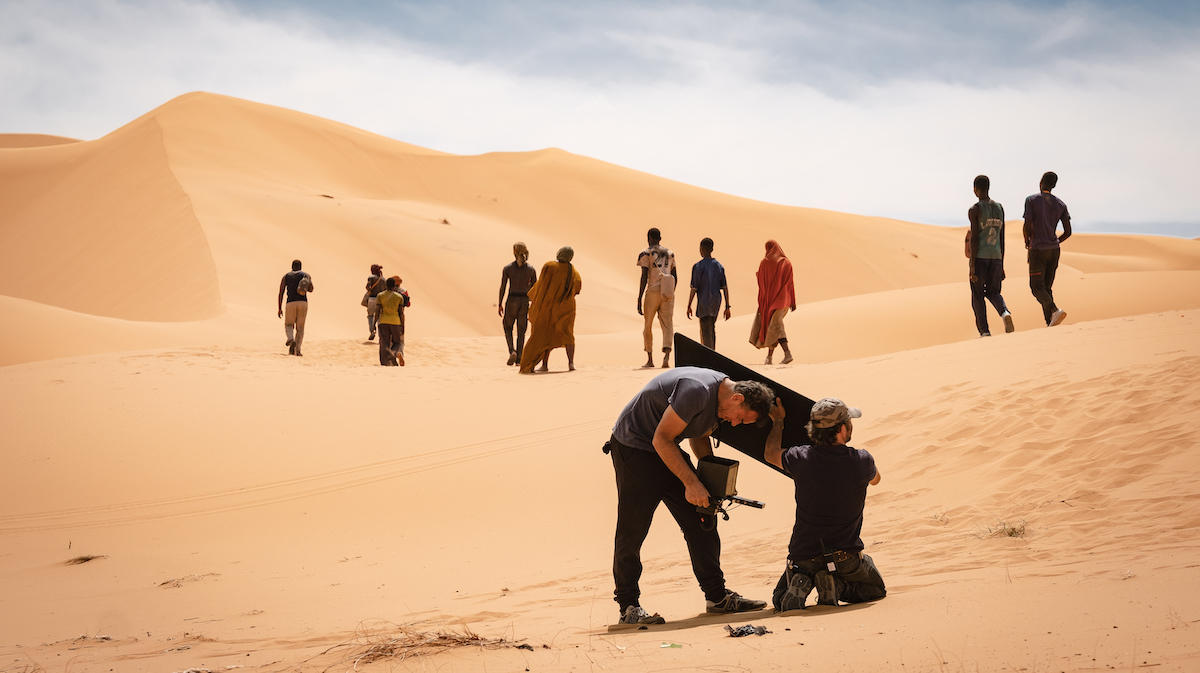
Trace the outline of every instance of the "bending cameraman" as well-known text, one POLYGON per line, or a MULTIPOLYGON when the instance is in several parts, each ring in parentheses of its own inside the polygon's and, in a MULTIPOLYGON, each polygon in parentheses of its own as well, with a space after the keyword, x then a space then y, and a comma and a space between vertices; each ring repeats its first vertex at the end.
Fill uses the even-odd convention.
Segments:
POLYGON ((665 622, 658 614, 648 614, 639 604, 642 567, 640 551, 659 503, 664 502, 681 529, 687 543, 693 571, 705 595, 707 613, 731 613, 758 610, 767 606, 764 601, 747 599, 727 589, 720 565, 720 539, 715 529, 704 531, 696 507, 709 505, 709 494, 696 475, 691 459, 678 444, 685 437, 697 459, 713 454, 709 437, 722 420, 732 424, 765 422, 774 394, 766 385, 752 381, 735 382, 718 371, 694 367, 679 367, 653 378, 626 406, 617 419, 604 452, 611 452, 618 494, 618 510, 614 554, 615 599, 621 608, 620 622, 627 624, 657 624, 665 622))

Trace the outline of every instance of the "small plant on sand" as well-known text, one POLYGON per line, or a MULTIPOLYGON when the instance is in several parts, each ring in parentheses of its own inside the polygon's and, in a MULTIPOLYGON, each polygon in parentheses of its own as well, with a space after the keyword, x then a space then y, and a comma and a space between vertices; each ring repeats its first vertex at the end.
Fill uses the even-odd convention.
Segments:
POLYGON ((335 652, 342 652, 342 657, 325 668, 325 672, 348 663, 354 669, 381 660, 399 661, 412 657, 435 654, 443 651, 464 647, 480 647, 486 649, 495 649, 509 647, 521 647, 514 642, 501 638, 485 638, 474 633, 464 624, 461 632, 445 630, 429 631, 419 631, 410 626, 387 623, 379 627, 368 627, 361 625, 357 628, 353 639, 326 649, 319 657, 335 652))
POLYGON ((76 565, 86 563, 94 560, 108 558, 104 555, 82 555, 70 559, 64 562, 64 565, 76 565))
POLYGON ((1016 538, 1024 538, 1027 533, 1027 524, 1023 519, 1018 522, 998 521, 996 525, 983 529, 978 537, 985 538, 1005 537, 1016 538))

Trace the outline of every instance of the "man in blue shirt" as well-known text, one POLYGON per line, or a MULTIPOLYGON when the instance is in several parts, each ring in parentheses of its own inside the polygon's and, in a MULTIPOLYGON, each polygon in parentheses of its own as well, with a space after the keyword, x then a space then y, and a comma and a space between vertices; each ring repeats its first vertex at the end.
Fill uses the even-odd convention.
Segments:
POLYGON ((852 419, 861 417, 861 410, 847 406, 838 398, 823 398, 813 405, 806 430, 812 444, 783 449, 781 445, 785 413, 778 399, 769 414, 773 426, 766 443, 765 457, 768 462, 787 471, 794 479, 796 507, 795 522, 789 546, 787 566, 773 593, 773 603, 778 611, 804 609, 807 595, 816 587, 819 605, 838 605, 839 601, 853 603, 877 600, 886 596, 886 586, 871 557, 864 554, 861 533, 867 488, 880 482, 881 476, 870 453, 847 446, 853 431, 852 419))
POLYGON ((1057 185, 1058 176, 1053 172, 1046 172, 1040 182, 1040 192, 1027 198, 1025 204, 1023 233, 1028 254, 1031 291, 1042 306, 1047 326, 1056 326, 1063 322, 1067 314, 1056 306, 1053 298, 1052 287, 1060 257, 1060 244, 1071 236, 1070 216, 1064 203, 1050 193, 1057 185), (1061 237, 1057 233, 1057 224, 1062 221, 1063 231, 1061 237))
POLYGON ((725 302, 724 319, 729 320, 731 316, 731 308, 728 289, 723 266, 712 257, 715 242, 710 238, 703 238, 700 244, 701 259, 692 267, 691 288, 687 306, 687 318, 692 319, 692 301, 698 297, 695 314, 699 318, 701 330, 701 342, 705 346, 714 351, 716 340, 715 327, 721 304, 721 293, 724 293, 725 302))

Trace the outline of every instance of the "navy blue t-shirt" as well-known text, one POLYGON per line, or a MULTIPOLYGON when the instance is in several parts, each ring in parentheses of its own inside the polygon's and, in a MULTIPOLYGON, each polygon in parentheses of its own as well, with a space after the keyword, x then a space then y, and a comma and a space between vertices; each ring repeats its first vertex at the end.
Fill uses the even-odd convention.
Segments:
POLYGON ((654 452, 653 436, 669 405, 687 425, 675 440, 704 436, 712 432, 720 422, 717 413, 719 388, 726 375, 716 371, 697 367, 677 367, 654 378, 628 403, 615 422, 612 432, 614 438, 624 446, 654 452))
POLYGON ((727 285, 724 268, 718 261, 710 257, 702 259, 693 266, 690 286, 697 291, 696 299, 697 303, 695 313, 696 317, 714 317, 719 314, 721 303, 721 289, 727 285))
POLYGON ((795 483, 796 519, 789 547, 789 558, 795 561, 816 558, 822 554, 822 540, 826 550, 861 551, 864 546, 860 539, 867 487, 876 474, 874 459, 868 452, 843 445, 803 445, 787 449, 782 456, 783 467, 791 474, 795 483))

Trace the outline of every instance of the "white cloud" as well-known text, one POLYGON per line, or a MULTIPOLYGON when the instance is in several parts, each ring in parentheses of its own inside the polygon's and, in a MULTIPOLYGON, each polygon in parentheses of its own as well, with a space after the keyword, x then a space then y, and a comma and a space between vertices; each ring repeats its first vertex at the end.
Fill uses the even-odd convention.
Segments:
MULTIPOLYGON (((423 43, 376 30, 365 36, 327 28, 307 13, 248 15, 233 6, 175 0, 137 5, 111 0, 74 6, 28 0, 0 2, 0 131, 53 133, 86 138, 99 136, 183 92, 207 90, 300 110, 436 149, 464 153, 556 147, 698 185, 763 200, 945 224, 960 224, 971 198, 970 182, 981 171, 992 176, 994 194, 1015 218, 1043 170, 1060 172, 1060 192, 1082 230, 1089 223, 1193 223, 1200 230, 1187 190, 1200 176, 1193 160, 1200 141, 1191 113, 1200 101, 1200 47, 1157 49, 1115 65, 1062 58, 1044 72, 1024 67, 1020 76, 974 85, 914 69, 905 76, 860 77, 849 94, 818 79, 761 76, 772 67, 769 52, 706 38, 707 18, 697 18, 690 34, 618 31, 603 40, 636 54, 632 62, 667 62, 651 76, 569 77, 559 70, 489 64, 486 58, 451 58, 423 43)), ((1090 15, 1052 39, 1062 42, 1097 32, 1090 15)), ((748 43, 761 17, 728 18, 748 43)))

